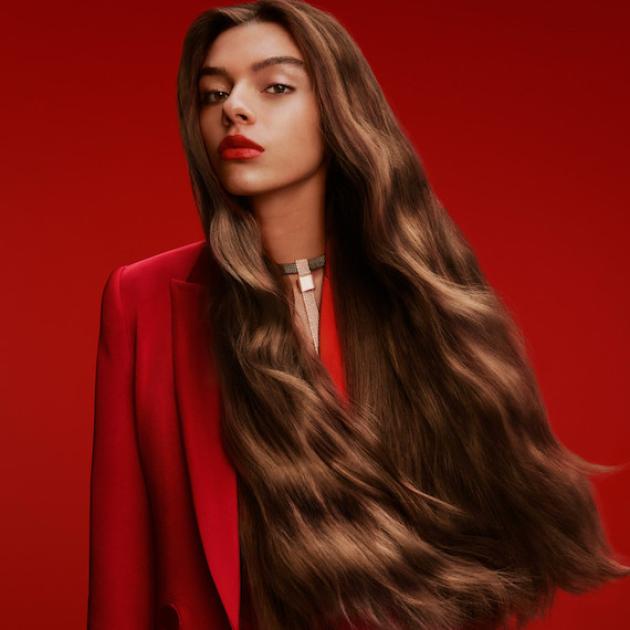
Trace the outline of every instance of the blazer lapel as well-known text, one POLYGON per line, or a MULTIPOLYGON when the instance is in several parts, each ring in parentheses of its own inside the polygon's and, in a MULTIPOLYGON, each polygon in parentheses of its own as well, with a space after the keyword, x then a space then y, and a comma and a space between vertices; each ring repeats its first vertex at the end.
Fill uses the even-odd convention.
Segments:
POLYGON ((220 432, 220 391, 215 366, 209 353, 210 335, 209 325, 202 319, 207 298, 206 288, 202 285, 171 278, 171 287, 175 392, 182 432, 184 449, 192 490, 193 503, 207 563, 233 630, 239 630, 240 578, 236 475, 221 447, 220 432))
POLYGON ((320 344, 319 353, 321 361, 328 371, 344 401, 347 401, 348 397, 342 352, 336 318, 333 288, 332 265, 332 257, 330 249, 330 238, 326 242, 326 262, 324 269, 320 310, 320 344))
MULTIPOLYGON (((175 394, 181 426, 185 456, 191 484, 194 507, 206 560, 232 629, 239 630, 240 592, 240 555, 239 548, 236 474, 221 446, 220 431, 221 401, 216 366, 208 349, 211 343, 211 331, 203 316, 208 294, 203 284, 172 278, 170 284, 172 315, 173 355, 175 394)), ((340 345, 336 323, 328 255, 324 270, 320 311, 320 359, 329 372, 343 399, 348 400, 340 345)))

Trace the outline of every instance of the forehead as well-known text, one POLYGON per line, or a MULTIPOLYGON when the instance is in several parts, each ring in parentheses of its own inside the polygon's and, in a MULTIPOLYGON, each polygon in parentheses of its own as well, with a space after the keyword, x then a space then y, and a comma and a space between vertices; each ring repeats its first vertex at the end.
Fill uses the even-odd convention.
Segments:
POLYGON ((214 41, 208 50, 203 65, 222 66, 235 70, 245 70, 254 62, 271 56, 286 55, 303 58, 291 35, 279 24, 267 22, 251 22, 232 27, 221 33, 214 41))

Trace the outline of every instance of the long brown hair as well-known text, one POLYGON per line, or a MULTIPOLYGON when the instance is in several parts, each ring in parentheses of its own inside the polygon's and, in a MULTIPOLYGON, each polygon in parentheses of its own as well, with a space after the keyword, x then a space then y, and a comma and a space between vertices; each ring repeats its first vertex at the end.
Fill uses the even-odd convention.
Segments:
POLYGON ((224 447, 238 474, 240 534, 243 567, 260 627, 267 630, 323 627, 337 618, 362 619, 382 628, 453 628, 479 619, 503 624, 513 613, 520 625, 547 610, 558 587, 577 594, 629 573, 630 569, 613 559, 596 509, 588 476, 610 468, 590 464, 563 446, 552 432, 521 333, 482 273, 472 249, 430 187, 417 154, 401 130, 366 59, 344 28, 329 14, 301 1, 262 0, 203 12, 191 25, 185 37, 178 77, 180 127, 196 202, 219 275, 208 311, 222 390, 224 447), (334 297, 348 391, 348 404, 341 400, 326 369, 296 333, 291 312, 292 300, 275 265, 265 255, 258 224, 244 199, 225 192, 211 167, 199 129, 198 72, 213 40, 225 29, 254 20, 275 22, 288 29, 302 53, 320 106, 322 131, 329 160, 326 195, 326 215, 334 297))

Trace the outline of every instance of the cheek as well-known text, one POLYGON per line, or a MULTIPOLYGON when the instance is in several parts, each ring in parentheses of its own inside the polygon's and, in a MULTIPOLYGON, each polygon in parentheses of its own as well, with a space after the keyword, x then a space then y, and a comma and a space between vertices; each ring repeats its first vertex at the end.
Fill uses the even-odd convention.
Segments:
POLYGON ((274 144, 274 148, 286 169, 292 171, 316 166, 321 161, 323 154, 323 142, 319 125, 319 117, 318 112, 310 106, 305 113, 304 109, 287 117, 284 124, 280 127, 282 132, 278 134, 280 141, 274 144))
POLYGON ((212 164, 216 167, 219 161, 219 157, 215 149, 224 136, 224 132, 221 128, 220 121, 215 120, 211 112, 208 112, 199 116, 199 130, 209 158, 212 164))

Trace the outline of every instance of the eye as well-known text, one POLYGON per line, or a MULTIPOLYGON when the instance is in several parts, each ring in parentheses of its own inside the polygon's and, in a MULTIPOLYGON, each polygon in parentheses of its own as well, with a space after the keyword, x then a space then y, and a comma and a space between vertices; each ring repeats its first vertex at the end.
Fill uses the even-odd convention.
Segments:
POLYGON ((279 87, 284 88, 288 88, 285 90, 280 91, 282 92, 274 92, 274 94, 285 94, 294 91, 294 87, 285 84, 279 83, 275 83, 268 86, 265 91, 271 88, 279 87))
POLYGON ((216 95, 228 94, 222 91, 216 90, 208 90, 210 91, 205 91, 200 94, 200 104, 213 103, 218 101, 213 97, 216 95))
MULTIPOLYGON (((219 90, 207 90, 200 93, 199 97, 201 105, 208 104, 212 104, 218 102, 227 96, 229 93, 219 90)), ((271 92, 276 95, 287 94, 294 91, 295 88, 286 84, 278 83, 268 85, 265 91, 266 91, 270 88, 279 88, 282 90, 271 92)))

